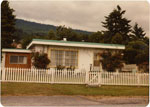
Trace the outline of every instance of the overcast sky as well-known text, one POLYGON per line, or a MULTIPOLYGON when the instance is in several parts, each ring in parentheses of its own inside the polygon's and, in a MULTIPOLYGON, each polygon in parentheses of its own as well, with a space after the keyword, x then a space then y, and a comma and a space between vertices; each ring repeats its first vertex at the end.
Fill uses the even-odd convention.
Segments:
POLYGON ((63 25, 76 29, 80 29, 90 31, 96 31, 105 30, 102 26, 101 22, 105 20, 104 16, 108 16, 111 11, 118 5, 120 5, 123 10, 127 10, 124 16, 125 17, 130 20, 132 20, 131 25, 133 26, 136 22, 144 29, 147 34, 145 35, 149 36, 149 5, 147 1, 94 1, 90 0, 92 1, 10 1, 10 7, 12 7, 15 11, 14 15, 15 14, 17 18, 19 18, 40 23, 50 24, 53 25, 58 25, 56 26, 63 25))

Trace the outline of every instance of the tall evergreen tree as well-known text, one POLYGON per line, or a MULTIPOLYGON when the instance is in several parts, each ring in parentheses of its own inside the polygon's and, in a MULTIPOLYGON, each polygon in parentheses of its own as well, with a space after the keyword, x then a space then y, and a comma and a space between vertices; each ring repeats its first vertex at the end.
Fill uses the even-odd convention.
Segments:
POLYGON ((16 29, 15 28, 15 15, 13 15, 14 10, 13 9, 9 7, 9 2, 7 1, 3 1, 1 4, 1 47, 4 48, 8 48, 12 47, 11 45, 13 41, 13 39, 15 39, 14 33, 16 29))
POLYGON ((146 34, 141 26, 140 28, 136 22, 135 24, 132 31, 133 36, 137 39, 139 39, 143 40, 144 39, 146 34))
POLYGON ((117 8, 112 11, 114 12, 112 12, 107 16, 105 16, 106 20, 105 18, 105 22, 102 22, 104 28, 105 27, 106 29, 108 30, 106 30, 104 35, 107 36, 107 41, 105 41, 111 43, 111 41, 113 37, 114 35, 115 37, 116 33, 118 33, 122 36, 123 42, 122 40, 122 44, 127 44, 127 43, 129 39, 129 32, 131 31, 131 27, 129 23, 130 23, 130 20, 127 19, 122 16, 124 15, 126 11, 121 9, 122 8, 118 5, 117 4, 117 8))
POLYGON ((123 40, 121 35, 118 33, 116 33, 112 38, 111 43, 116 44, 121 44, 123 40))

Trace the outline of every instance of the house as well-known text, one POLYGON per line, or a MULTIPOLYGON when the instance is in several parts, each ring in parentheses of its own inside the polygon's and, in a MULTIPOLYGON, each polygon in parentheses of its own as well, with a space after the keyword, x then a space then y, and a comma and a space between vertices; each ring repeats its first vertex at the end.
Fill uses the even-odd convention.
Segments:
POLYGON ((65 37, 64 40, 49 40, 37 39, 33 39, 29 45, 28 44, 27 49, 32 51, 33 52, 47 53, 48 54, 48 58, 52 61, 51 62, 48 66, 48 68, 55 68, 60 65, 63 66, 67 67, 72 66, 76 68, 74 69, 80 69, 91 70, 89 69, 96 70, 102 70, 102 67, 100 61, 99 61, 101 57, 100 58, 100 54, 107 50, 109 50, 113 52, 120 51, 125 49, 125 46, 123 45, 113 44, 95 43, 85 42, 81 42, 67 41, 65 37))
POLYGON ((32 52, 30 50, 26 49, 2 49, 2 65, 0 66, 4 67, 17 68, 31 68, 31 54, 32 52))

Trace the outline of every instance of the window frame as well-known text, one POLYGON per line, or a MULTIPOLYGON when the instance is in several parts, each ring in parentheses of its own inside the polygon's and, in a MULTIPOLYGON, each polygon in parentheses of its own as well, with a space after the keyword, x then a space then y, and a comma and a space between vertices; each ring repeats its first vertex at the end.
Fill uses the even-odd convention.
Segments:
MULTIPOLYGON (((71 67, 70 66, 66 66, 66 61, 65 63, 66 59, 65 56, 66 58, 66 52, 70 51, 69 52, 71 51, 72 53, 72 51, 75 52, 76 52, 76 59, 77 57, 76 61, 75 66, 73 67, 78 68, 78 57, 79 59, 78 54, 78 50, 66 49, 57 49, 53 48, 55 49, 50 49, 50 61, 52 58, 52 51, 63 51, 64 55, 63 53, 63 66, 67 67, 71 67)), ((50 67, 54 67, 53 68, 57 67, 57 65, 52 65, 50 63, 50 67)), ((56 60, 55 63, 56 64, 56 60)))
POLYGON ((24 55, 10 55, 9 58, 9 63, 12 64, 21 64, 26 65, 28 62, 28 57, 24 55), (17 56, 17 63, 15 63, 11 62, 11 57, 13 56, 17 56), (26 57, 26 63, 20 63, 20 61, 19 57, 26 57))

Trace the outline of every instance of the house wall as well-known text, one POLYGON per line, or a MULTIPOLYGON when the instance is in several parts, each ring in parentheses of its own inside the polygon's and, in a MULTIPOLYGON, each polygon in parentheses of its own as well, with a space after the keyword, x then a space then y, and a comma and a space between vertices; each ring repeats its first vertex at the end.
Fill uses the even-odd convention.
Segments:
POLYGON ((84 69, 89 71, 90 69, 90 64, 94 65, 93 64, 93 51, 95 50, 89 49, 85 49, 81 48, 80 50, 79 48, 79 52, 78 55, 79 53, 78 60, 79 63, 78 64, 79 69, 84 69))
MULTIPOLYGON (((47 53, 49 58, 50 58, 51 50, 52 49, 68 50, 74 50, 78 51, 78 67, 75 69, 81 69, 90 70, 90 66, 91 64, 93 69, 93 67, 94 59, 93 61, 94 56, 94 52, 103 52, 104 49, 98 49, 84 48, 80 48, 68 47, 52 46, 36 45, 32 47, 32 51, 33 50, 36 52, 47 53)), ((49 64, 48 67, 50 68, 54 68, 49 64)), ((97 70, 101 69, 99 68, 99 67, 95 69, 97 70)))
POLYGON ((44 46, 40 45, 35 45, 37 46, 33 46, 31 50, 35 52, 46 53, 48 53, 48 50, 49 46, 42 45, 44 46))
POLYGON ((29 53, 5 53, 5 67, 18 68, 31 68, 31 54, 29 53), (23 56, 27 56, 27 64, 10 64, 10 56, 12 55, 23 56))

